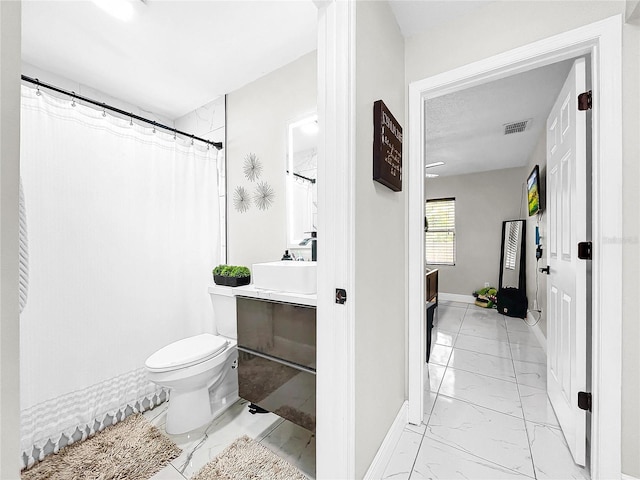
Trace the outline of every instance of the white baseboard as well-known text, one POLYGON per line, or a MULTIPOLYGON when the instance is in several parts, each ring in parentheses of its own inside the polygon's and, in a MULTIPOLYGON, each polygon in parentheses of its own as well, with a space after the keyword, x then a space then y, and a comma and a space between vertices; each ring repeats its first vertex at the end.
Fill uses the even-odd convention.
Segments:
POLYGON ((546 338, 539 326, 539 323, 536 323, 536 319, 532 315, 531 311, 527 311, 527 322, 530 324, 536 324, 531 328, 541 346, 546 354, 547 350, 547 343, 546 338))
POLYGON ((438 300, 448 301, 452 301, 471 304, 475 303, 475 298, 471 295, 454 294, 450 293, 446 293, 438 292, 438 300))
POLYGON ((387 433, 363 479, 366 480, 377 480, 382 478, 385 469, 391 457, 401 435, 408 422, 408 401, 404 401, 393 423, 387 433))
POLYGON ((621 476, 621 480, 640 480, 640 478, 629 475, 622 473, 621 476))

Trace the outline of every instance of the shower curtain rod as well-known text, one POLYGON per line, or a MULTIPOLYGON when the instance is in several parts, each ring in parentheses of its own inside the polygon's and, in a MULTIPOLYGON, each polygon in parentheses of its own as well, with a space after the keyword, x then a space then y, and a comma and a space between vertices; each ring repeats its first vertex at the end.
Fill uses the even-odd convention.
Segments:
POLYGON ((186 137, 205 143, 214 147, 219 150, 223 148, 222 142, 215 142, 187 133, 135 114, 131 113, 101 102, 79 95, 74 92, 63 89, 40 81, 25 75, 21 75, 22 80, 36 85, 40 87, 55 91, 66 95, 78 100, 98 106, 106 110, 112 111, 122 115, 154 126, 154 127, 161 128, 186 137))
MULTIPOLYGON (((316 179, 313 179, 299 174, 294 172, 293 175, 296 177, 314 184, 316 183, 316 179)), ((288 174, 290 173, 288 169, 286 172, 288 174)))

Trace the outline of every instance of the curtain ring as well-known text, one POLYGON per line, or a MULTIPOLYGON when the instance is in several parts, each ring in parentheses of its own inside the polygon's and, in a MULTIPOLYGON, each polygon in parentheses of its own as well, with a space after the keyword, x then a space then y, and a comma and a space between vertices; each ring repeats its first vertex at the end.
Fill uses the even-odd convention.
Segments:
POLYGON ((128 125, 133 126, 132 114, 130 111, 130 124, 128 125))
POLYGON ((76 92, 72 91, 72 101, 71 106, 74 107, 76 106, 75 100, 76 96, 75 98, 75 93, 76 92))
POLYGON ((105 103, 103 103, 103 109, 102 116, 104 117, 108 116, 106 114, 106 110, 105 103))
POLYGON ((191 144, 193 147, 194 143, 194 137, 192 134, 191 139, 191 144))
POLYGON ((40 85, 39 79, 36 78, 36 85, 37 83, 36 92, 36 96, 40 96, 41 95, 40 88, 39 89, 40 85))

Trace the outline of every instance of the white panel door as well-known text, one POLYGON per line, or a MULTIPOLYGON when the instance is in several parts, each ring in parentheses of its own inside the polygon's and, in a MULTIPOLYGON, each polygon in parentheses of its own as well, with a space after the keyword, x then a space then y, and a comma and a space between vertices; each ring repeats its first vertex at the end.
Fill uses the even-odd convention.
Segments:
POLYGON ((585 59, 576 60, 547 120, 547 225, 548 241, 547 256, 550 274, 547 280, 547 387, 548 395, 576 464, 585 465, 586 437, 586 412, 577 407, 577 394, 586 388, 586 262, 577 258, 577 243, 586 240, 586 113, 577 109, 577 96, 586 90, 585 59))

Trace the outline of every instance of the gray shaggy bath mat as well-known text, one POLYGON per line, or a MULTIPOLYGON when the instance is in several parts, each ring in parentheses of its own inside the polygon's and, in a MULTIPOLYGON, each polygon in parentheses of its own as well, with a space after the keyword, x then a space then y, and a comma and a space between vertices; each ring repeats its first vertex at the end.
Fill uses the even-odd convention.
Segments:
POLYGON ((181 451, 177 446, 140 414, 134 414, 122 421, 103 430, 87 440, 73 444, 62 449, 56 454, 51 454, 29 469, 21 473, 21 480, 67 480, 71 479, 94 480, 147 480, 180 455, 181 451))
POLYGON ((193 480, 307 480, 306 476, 286 461, 276 455, 266 448, 245 435, 235 441, 191 478, 193 480))

